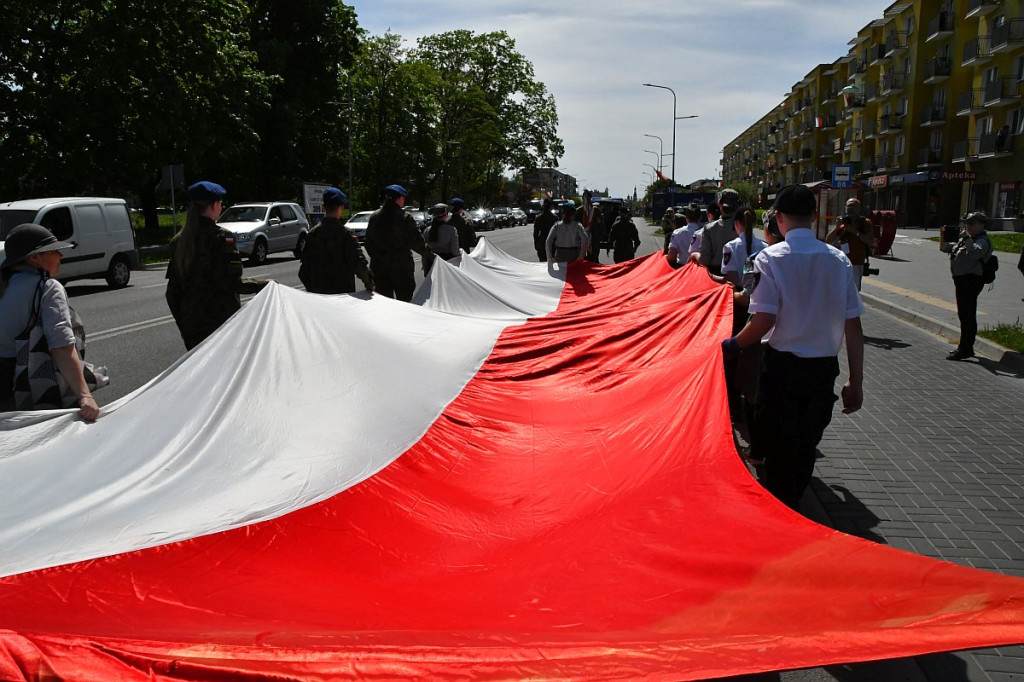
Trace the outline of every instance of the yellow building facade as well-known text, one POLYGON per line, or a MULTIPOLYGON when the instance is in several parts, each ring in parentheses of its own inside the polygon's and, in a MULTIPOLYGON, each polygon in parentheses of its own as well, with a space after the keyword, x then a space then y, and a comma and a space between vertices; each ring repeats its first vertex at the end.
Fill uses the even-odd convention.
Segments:
POLYGON ((793 86, 781 104, 727 144, 722 153, 723 183, 748 182, 756 185, 764 202, 787 184, 804 183, 824 190, 831 198, 822 209, 829 213, 847 195, 857 193, 869 209, 894 210, 901 225, 933 227, 957 221, 966 211, 985 210, 992 218, 992 229, 1024 229, 1021 199, 1024 163, 1024 0, 908 0, 891 4, 880 18, 863 27, 849 43, 849 51, 830 64, 818 64, 793 86))

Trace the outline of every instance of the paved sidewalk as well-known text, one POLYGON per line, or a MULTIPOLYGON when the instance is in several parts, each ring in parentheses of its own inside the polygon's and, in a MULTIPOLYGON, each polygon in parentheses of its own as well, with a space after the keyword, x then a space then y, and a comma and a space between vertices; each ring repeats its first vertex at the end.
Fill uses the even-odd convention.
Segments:
MULTIPOLYGON (((893 247, 894 259, 874 259, 881 276, 865 279, 865 408, 850 417, 837 412, 821 444, 811 506, 822 522, 841 531, 917 553, 966 566, 1024 577, 1024 358, 991 344, 979 344, 980 359, 958 363, 943 360, 959 333, 947 258, 928 237, 934 234, 919 230, 900 233, 893 247)), ((924 680, 958 680, 1003 682, 1024 680, 1024 646, 919 657, 913 660, 924 680)), ((1016 259, 1000 252, 1001 268, 993 289, 986 288, 980 299, 979 326, 1016 322, 1024 318, 1024 280, 1015 269, 1016 259)), ((854 665, 840 679, 868 679, 854 665)))

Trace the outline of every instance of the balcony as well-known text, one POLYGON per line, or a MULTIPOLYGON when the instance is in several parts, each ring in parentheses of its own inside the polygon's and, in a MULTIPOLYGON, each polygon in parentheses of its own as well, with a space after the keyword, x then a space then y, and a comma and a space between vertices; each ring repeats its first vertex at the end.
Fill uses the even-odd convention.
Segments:
POLYGON ((868 49, 868 59, 869 65, 874 65, 884 63, 888 58, 886 54, 885 45, 879 44, 868 49))
POLYGON ((836 152, 833 145, 823 144, 820 151, 819 157, 824 159, 833 157, 836 152))
POLYGON ((807 160, 813 158, 813 149, 809 147, 805 147, 801 149, 801 157, 800 155, 801 160, 807 160))
POLYGON ((980 137, 978 147, 978 159, 1008 156, 1012 155, 1013 151, 1013 144, 1015 136, 1010 134, 1007 128, 1005 131, 994 133, 985 133, 980 137))
POLYGON ((874 139, 879 137, 878 126, 877 121, 871 120, 873 121, 867 121, 864 125, 864 139, 874 139))
POLYGON ((980 36, 967 42, 964 46, 962 64, 963 66, 983 64, 993 58, 989 46, 989 38, 986 36, 980 36))
POLYGON ((920 121, 921 127, 932 127, 942 125, 946 123, 946 107, 944 103, 940 104, 934 103, 923 109, 920 121))
POLYGON ((849 71, 849 76, 848 80, 853 81, 857 75, 862 75, 867 73, 867 63, 864 61, 859 59, 855 59, 850 62, 849 71))
POLYGON ((951 12, 943 10, 938 13, 938 15, 929 21, 925 33, 925 42, 929 42, 947 39, 953 35, 953 17, 951 12))
POLYGON ((877 83, 869 83, 865 85, 865 97, 866 101, 870 102, 879 99, 879 89, 877 83))
POLYGON ((1000 106, 1019 103, 1021 100, 1022 81, 1014 77, 1007 77, 986 84, 984 88, 982 102, 984 106, 989 107, 1000 106))
POLYGON ((939 57, 935 57, 927 61, 924 68, 924 78, 923 83, 928 84, 937 84, 943 82, 949 78, 951 73, 951 65, 948 59, 939 57))
POLYGON ((833 89, 827 89, 822 94, 822 98, 820 102, 823 105, 830 105, 838 96, 838 91, 833 89))
POLYGON ((886 57, 892 57, 897 56, 907 49, 907 34, 904 32, 890 31, 886 38, 885 49, 886 57))
POLYGON ((888 96, 902 92, 904 88, 904 76, 900 74, 888 74, 882 79, 881 88, 881 96, 888 96))
POLYGON ((954 164, 978 158, 978 148, 979 138, 969 138, 967 139, 957 140, 953 145, 951 160, 954 164))
POLYGON ((1000 0, 967 0, 965 17, 970 18, 983 16, 988 14, 995 10, 1000 5, 1000 0))
POLYGON ((895 131, 901 130, 903 126, 903 116, 898 114, 889 114, 879 117, 876 129, 881 134, 886 134, 895 131))
POLYGON ((858 94, 854 94, 846 95, 847 101, 847 107, 850 109, 863 109, 866 105, 866 98, 864 94, 858 94))
POLYGON ((971 90, 962 92, 957 95, 957 101, 956 116, 967 116, 982 113, 986 110, 982 103, 984 94, 983 90, 971 90))
POLYGON ((923 148, 918 151, 917 158, 917 168, 926 168, 936 166, 941 166, 943 165, 941 149, 923 148))
POLYGON ((833 154, 841 154, 845 150, 850 148, 852 140, 852 135, 848 134, 842 138, 836 138, 833 143, 833 154))
POLYGON ((992 54, 1011 50, 1024 43, 1024 19, 1014 19, 1006 22, 1001 25, 993 27, 990 34, 990 49, 992 54))

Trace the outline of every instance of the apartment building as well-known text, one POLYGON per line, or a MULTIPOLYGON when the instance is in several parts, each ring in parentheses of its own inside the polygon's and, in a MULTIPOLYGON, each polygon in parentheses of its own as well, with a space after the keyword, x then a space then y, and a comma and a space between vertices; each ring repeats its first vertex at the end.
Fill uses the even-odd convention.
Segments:
MULTIPOLYGON (((792 88, 782 103, 725 146, 722 157, 724 183, 747 181, 757 186, 765 202, 786 184, 805 183, 828 193, 851 182, 845 193, 856 192, 870 209, 896 210, 900 224, 933 227, 956 221, 965 211, 984 210, 993 218, 993 229, 1024 229, 1021 198, 1024 164, 1024 0, 907 0, 891 4, 880 18, 863 27, 849 43, 850 50, 830 64, 818 64, 792 88)), ((834 196, 826 203, 830 212, 844 197, 834 196)))

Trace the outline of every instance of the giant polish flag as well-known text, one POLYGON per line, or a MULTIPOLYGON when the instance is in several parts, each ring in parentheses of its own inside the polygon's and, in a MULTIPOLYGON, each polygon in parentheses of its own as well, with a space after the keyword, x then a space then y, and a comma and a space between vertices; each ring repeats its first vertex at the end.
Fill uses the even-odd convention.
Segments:
POLYGON ((535 264, 514 260, 486 243, 458 261, 436 263, 414 306, 375 296, 319 296, 271 285, 200 346, 144 387, 111 405, 94 425, 80 422, 73 412, 17 413, 0 419, 0 680, 630 679, 687 680, 1024 642, 1024 580, 940 562, 837 533, 794 514, 767 494, 740 463, 731 438, 718 341, 730 331, 731 294, 693 266, 673 272, 658 255, 614 266, 535 264))

